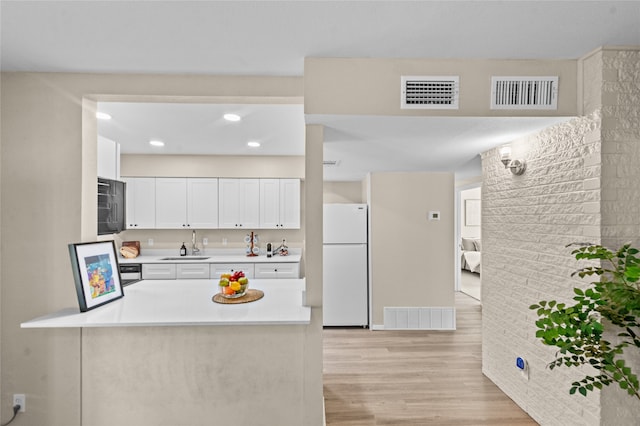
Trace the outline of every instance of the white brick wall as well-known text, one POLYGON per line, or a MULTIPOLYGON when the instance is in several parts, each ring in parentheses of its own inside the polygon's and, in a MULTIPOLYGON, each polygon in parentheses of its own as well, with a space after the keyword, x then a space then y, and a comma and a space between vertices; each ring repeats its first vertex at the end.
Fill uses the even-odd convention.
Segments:
MULTIPOLYGON (((500 164, 497 149, 483 154, 482 234, 483 238, 483 372, 537 421, 544 425, 636 425, 640 418, 640 404, 612 386, 599 393, 591 393, 587 399, 567 394, 571 382, 585 375, 574 369, 562 368, 551 371, 545 366, 554 358, 555 349, 543 346, 535 336, 535 313, 528 310, 529 305, 543 299, 571 300, 573 287, 585 284, 569 276, 578 266, 565 245, 579 240, 614 246, 627 241, 640 243, 640 49, 614 50, 603 49, 584 62, 584 76, 597 76, 603 81, 584 81, 590 87, 584 91, 584 108, 589 114, 512 144, 513 157, 527 159, 527 170, 523 176, 514 176, 500 164), (529 362, 530 374, 528 381, 521 376, 514 366, 516 356, 522 356, 529 362)), ((634 361, 640 373, 640 356, 634 361)))
POLYGON ((528 168, 523 176, 514 176, 502 166, 497 149, 483 154, 482 222, 483 250, 482 298, 483 302, 483 372, 539 423, 553 425, 596 425, 599 421, 599 396, 589 396, 595 408, 585 408, 583 399, 568 395, 571 380, 582 377, 567 368, 551 371, 546 366, 554 357, 554 350, 541 344, 535 337, 535 314, 527 307, 540 300, 553 298, 570 300, 573 286, 582 284, 569 276, 577 266, 565 244, 577 241, 598 241, 600 189, 597 183, 600 172, 600 115, 595 113, 551 128, 538 135, 511 143, 513 158, 525 158, 528 168), (525 380, 515 367, 516 356, 527 358, 530 370, 529 381, 525 380))
MULTIPOLYGON (((602 243, 614 248, 630 240, 637 246, 640 240, 640 50, 606 50, 600 55, 603 69, 602 98, 602 243)), ((632 399, 615 386, 611 386, 602 391, 601 405, 602 409, 601 424, 614 426, 627 425, 636 425, 640 423, 640 402, 632 399)), ((631 347, 627 352, 627 360, 635 369, 636 373, 640 373, 640 353, 633 354, 631 347)))

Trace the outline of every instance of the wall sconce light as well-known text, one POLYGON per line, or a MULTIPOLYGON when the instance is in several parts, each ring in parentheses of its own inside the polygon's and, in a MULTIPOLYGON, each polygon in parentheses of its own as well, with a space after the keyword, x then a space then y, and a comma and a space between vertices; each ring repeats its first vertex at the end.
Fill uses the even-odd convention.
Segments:
POLYGON ((508 145, 500 149, 500 154, 501 160, 505 167, 505 169, 509 168, 511 172, 515 175, 522 175, 526 169, 526 164, 525 160, 511 160, 511 149, 508 145))

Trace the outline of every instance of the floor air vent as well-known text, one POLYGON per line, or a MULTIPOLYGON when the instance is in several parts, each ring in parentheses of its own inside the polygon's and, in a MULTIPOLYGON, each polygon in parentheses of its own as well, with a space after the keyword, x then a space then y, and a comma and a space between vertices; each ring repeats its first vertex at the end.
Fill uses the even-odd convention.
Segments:
POLYGON ((492 77, 491 102, 491 109, 507 109, 511 110, 522 109, 551 110, 557 110, 558 76, 554 77, 492 77))
POLYGON ((401 109, 458 109, 459 85, 459 76, 401 76, 401 83, 402 98, 401 103, 401 109))

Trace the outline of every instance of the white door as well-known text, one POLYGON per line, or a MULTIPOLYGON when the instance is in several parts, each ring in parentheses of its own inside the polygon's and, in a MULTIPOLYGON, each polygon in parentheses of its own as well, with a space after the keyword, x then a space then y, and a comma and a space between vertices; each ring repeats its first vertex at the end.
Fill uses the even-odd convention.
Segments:
POLYGON ((280 204, 279 208, 280 216, 280 227, 287 229, 300 229, 300 179, 280 179, 280 204))
POLYGON ((265 229, 275 229, 280 227, 280 179, 260 179, 260 228, 265 229))
POLYGON ((219 228, 237 228, 239 224, 239 200, 240 196, 239 191, 239 179, 219 179, 219 228))
POLYGON ((187 186, 185 178, 156 178, 156 228, 175 229, 180 229, 188 227, 187 218, 187 186))
POLYGON ((218 180, 215 178, 187 178, 187 198, 188 202, 187 209, 187 215, 188 223, 191 228, 202 229, 213 229, 218 228, 218 180))
POLYGON ((239 208, 240 218, 239 222, 242 228, 259 228, 260 224, 260 188, 259 179, 239 179, 240 183, 239 187, 240 197, 240 206, 239 208))
POLYGON ((367 243, 367 208, 366 204, 324 204, 323 209, 323 243, 367 243))
POLYGON ((148 229, 155 228, 155 178, 126 178, 126 216, 127 229, 148 229))
POLYGON ((368 326, 368 295, 367 260, 367 244, 346 244, 344 245, 323 245, 323 324, 329 326, 368 326))

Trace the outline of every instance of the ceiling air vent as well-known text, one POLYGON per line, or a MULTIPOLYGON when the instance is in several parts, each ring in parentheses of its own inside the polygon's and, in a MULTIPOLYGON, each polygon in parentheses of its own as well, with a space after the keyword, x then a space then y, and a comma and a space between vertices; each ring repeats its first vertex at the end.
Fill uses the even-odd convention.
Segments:
POLYGON ((402 94, 401 105, 401 109, 458 109, 459 85, 459 76, 401 76, 401 88, 402 94))
POLYGON ((338 166, 340 162, 340 160, 324 160, 323 162, 323 166, 338 166))
POLYGON ((558 76, 544 77, 499 77, 493 76, 491 82, 491 109, 505 109, 514 110, 518 109, 541 110, 557 110, 557 104, 558 82, 558 76))

